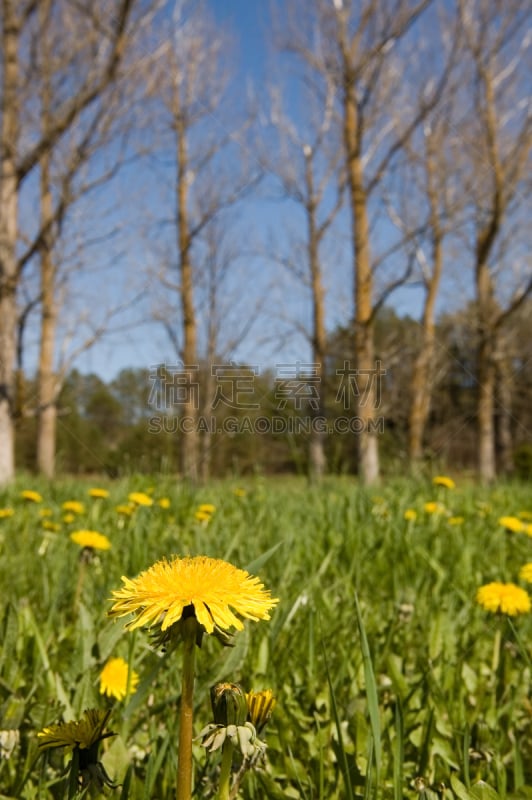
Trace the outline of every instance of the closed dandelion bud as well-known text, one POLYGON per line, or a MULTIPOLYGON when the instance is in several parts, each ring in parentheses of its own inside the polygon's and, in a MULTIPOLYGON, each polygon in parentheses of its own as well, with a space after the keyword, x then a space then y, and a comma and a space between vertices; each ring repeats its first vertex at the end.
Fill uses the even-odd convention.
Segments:
POLYGON ((248 720, 255 726, 258 736, 271 717, 276 701, 271 690, 267 690, 256 692, 251 691, 246 696, 248 711, 248 720))
POLYGON ((211 690, 211 703, 213 711, 214 723, 226 726, 232 725, 241 726, 246 722, 248 708, 245 693, 239 685, 231 683, 223 682, 215 685, 211 690))

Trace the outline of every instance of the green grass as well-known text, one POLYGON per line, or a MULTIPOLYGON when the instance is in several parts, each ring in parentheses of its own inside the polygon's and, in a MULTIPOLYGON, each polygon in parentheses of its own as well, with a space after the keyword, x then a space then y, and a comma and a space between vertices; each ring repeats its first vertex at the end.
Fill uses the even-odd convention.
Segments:
MULTIPOLYGON (((122 624, 106 618, 111 590, 120 586, 122 574, 133 577, 164 555, 207 554, 253 570, 280 601, 269 622, 248 623, 230 650, 208 636, 197 655, 196 732, 210 721, 209 687, 219 679, 241 683, 245 690, 272 687, 278 702, 266 733, 268 757, 261 769, 246 775, 238 797, 321 800, 428 798, 532 798, 531 615, 506 619, 487 613, 474 602, 478 586, 493 580, 518 582, 519 567, 532 559, 532 537, 504 532, 498 517, 531 510, 529 486, 504 483, 491 490, 460 484, 453 492, 403 480, 391 481, 377 491, 364 490, 348 479, 330 479, 316 489, 297 479, 215 483, 196 490, 158 478, 135 478, 109 485, 110 498, 91 501, 87 482, 67 480, 48 485, 28 478, 0 496, 0 508, 12 507, 14 515, 0 520, 0 731, 17 731, 18 741, 9 758, 0 758, 0 797, 26 800, 68 797, 64 771, 70 757, 61 750, 38 756, 35 731, 61 719, 77 719, 87 707, 107 708, 111 702, 99 694, 99 675, 109 656, 123 656, 141 676, 138 689, 125 703, 114 702, 110 726, 119 735, 102 743, 103 764, 120 788, 106 792, 116 798, 166 800, 174 796, 180 686, 180 651, 165 656, 154 648, 146 632, 124 633, 122 624), (81 553, 67 533, 84 527, 108 535, 113 549, 100 553, 86 569, 79 608, 74 607, 81 553), (140 507, 131 518, 119 516, 114 508, 133 490, 151 490, 154 498, 170 497, 170 508, 140 507), (63 522, 62 501, 83 500, 86 511, 72 523, 63 522), (217 508, 209 524, 197 523, 193 513, 202 502, 213 502, 217 508), (427 500, 441 500, 449 513, 430 515, 422 510, 427 500), (22 488, 38 489, 44 497, 40 505, 21 500, 22 488), (417 521, 405 522, 404 509, 417 508, 417 521), (495 673, 491 667, 500 635, 500 656, 495 673), (449 514, 465 518, 463 524, 450 525, 449 514), (44 530, 43 520, 57 524, 58 530, 44 530), (242 498, 233 492, 238 485, 247 489, 242 498), (39 517, 43 507, 51 510, 50 517, 39 517)), ((220 755, 209 756, 196 744, 196 797, 213 797, 220 755)))

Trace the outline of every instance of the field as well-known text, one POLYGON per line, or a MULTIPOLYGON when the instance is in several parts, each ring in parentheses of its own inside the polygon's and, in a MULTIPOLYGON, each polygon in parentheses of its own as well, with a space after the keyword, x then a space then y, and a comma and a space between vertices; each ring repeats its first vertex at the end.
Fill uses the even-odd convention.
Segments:
MULTIPOLYGON (((532 619, 530 613, 502 614, 486 610, 475 600, 478 588, 493 581, 512 582, 527 590, 520 568, 532 561, 530 488, 523 484, 500 484, 488 491, 459 480, 454 490, 426 482, 392 481, 377 490, 364 490, 349 479, 331 479, 315 489, 295 478, 220 482, 194 490, 165 479, 134 478, 107 485, 64 480, 50 486, 28 478, 0 496, 0 799, 33 800, 75 796, 65 771, 72 756, 67 748, 38 751, 37 731, 62 720, 79 720, 86 708, 113 709, 107 727, 118 735, 103 740, 99 754, 108 774, 119 786, 103 793, 116 798, 166 800, 174 797, 182 653, 160 651, 146 631, 125 632, 123 622, 108 618, 111 592, 121 587, 121 576, 134 577, 163 556, 201 554, 223 559, 258 576, 279 600, 268 621, 247 621, 233 648, 223 648, 214 637, 206 635, 196 657, 195 734, 212 720, 208 689, 219 680, 240 683, 245 691, 271 688, 278 702, 262 736, 268 744, 267 759, 244 776, 238 797, 318 800, 430 798, 532 798, 532 619), (100 694, 100 675, 109 658, 121 656, 139 676, 139 684, 120 701, 100 694), (97 531, 109 538, 111 549, 86 551, 69 538, 76 529, 97 531), (147 493, 146 505, 127 501, 131 492, 147 493), (499 518, 510 515, 521 519, 508 531, 499 518), (107 497, 90 497, 90 487, 108 489, 107 497), (42 498, 23 499, 22 490, 38 491, 42 498), (201 503, 216 507, 197 515, 201 503)), ((220 753, 210 754, 195 740, 195 798, 215 797, 220 753)))

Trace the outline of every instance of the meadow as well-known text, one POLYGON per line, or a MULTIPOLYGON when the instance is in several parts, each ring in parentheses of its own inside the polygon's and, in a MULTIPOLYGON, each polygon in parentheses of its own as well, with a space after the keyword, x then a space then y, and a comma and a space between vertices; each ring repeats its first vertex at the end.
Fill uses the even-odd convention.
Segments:
MULTIPOLYGON (((220 680, 238 683, 247 691, 271 688, 277 702, 263 736, 268 746, 266 757, 244 775, 237 797, 314 800, 437 798, 532 798, 532 614, 505 614, 483 608, 477 600, 478 588, 491 582, 511 582, 528 592, 525 565, 532 562, 532 512, 529 485, 503 482, 490 490, 459 479, 455 488, 433 485, 432 480, 390 480, 378 489, 361 489, 352 478, 330 478, 317 488, 295 478, 214 482, 194 489, 166 478, 135 477, 109 484, 66 479, 47 485, 27 476, 0 496, 0 800, 45 800, 81 796, 64 775, 72 756, 67 747, 39 752, 38 731, 61 720, 79 720, 86 709, 110 709, 109 729, 118 735, 103 740, 99 755, 109 777, 119 785, 103 790, 104 796, 134 800, 168 800, 174 796, 181 672, 179 648, 165 654, 144 629, 126 633, 123 621, 108 618, 111 592, 164 556, 201 554, 225 560, 258 576, 279 601, 268 620, 247 622, 229 649, 207 635, 197 653, 194 727, 196 734, 212 720, 208 689, 220 680), (100 676, 107 661, 120 656, 139 677, 121 701, 100 693, 100 676), (70 538, 72 531, 97 531, 109 539, 110 549, 84 548, 70 538), (90 496, 90 489, 104 488, 101 498, 90 496)), ((194 740, 195 798, 215 797, 219 752, 209 753, 194 740)))

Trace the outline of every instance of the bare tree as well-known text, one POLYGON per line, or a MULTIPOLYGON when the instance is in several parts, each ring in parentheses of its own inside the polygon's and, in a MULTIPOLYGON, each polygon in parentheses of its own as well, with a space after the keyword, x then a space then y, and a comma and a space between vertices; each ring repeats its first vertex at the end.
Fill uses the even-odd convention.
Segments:
POLYGON ((271 123, 275 131, 274 140, 268 140, 263 159, 267 171, 276 176, 281 185, 282 195, 301 207, 304 217, 305 230, 302 242, 291 247, 291 251, 281 257, 270 253, 310 294, 312 311, 310 328, 302 331, 311 345, 313 378, 320 380, 319 398, 314 398, 311 410, 314 421, 309 438, 309 474, 311 479, 319 480, 326 471, 325 433, 322 422, 326 414, 324 390, 325 367, 327 352, 326 311, 326 296, 322 263, 324 241, 342 205, 343 191, 338 179, 341 156, 338 139, 338 123, 333 119, 334 107, 334 89, 327 75, 320 83, 312 79, 318 77, 308 73, 299 81, 308 113, 305 120, 293 120, 282 107, 282 100, 277 86, 271 89, 271 123), (275 158, 269 154, 273 148, 275 158))
MULTIPOLYGON (((122 0, 111 10, 106 2, 97 2, 85 7, 64 4, 59 0, 42 6, 52 16, 68 13, 73 24, 63 35, 73 48, 60 76, 55 77, 58 89, 52 108, 42 110, 41 124, 27 131, 28 114, 24 96, 28 76, 25 72, 27 53, 31 59, 36 27, 43 18, 37 11, 39 4, 30 0, 24 3, 2 0, 2 93, 0 145, 1 174, 0 193, 0 484, 8 482, 14 475, 14 372, 17 326, 17 291, 27 259, 18 259, 17 252, 19 199, 22 188, 36 168, 42 167, 41 194, 44 201, 44 217, 45 235, 51 228, 52 221, 49 209, 49 158, 81 118, 86 125, 90 110, 94 110, 106 89, 115 81, 131 40, 131 34, 145 10, 137 0, 122 0), (91 65, 88 69, 80 68, 80 62, 91 65), (138 19, 133 18, 138 6, 138 19)), ((43 251, 42 237, 36 237, 34 252, 43 251)))
POLYGON ((494 406, 496 372, 501 328, 532 291, 532 281, 524 252, 524 237, 529 226, 524 199, 531 186, 526 187, 532 138, 532 125, 525 59, 530 46, 532 11, 518 0, 503 4, 495 0, 461 0, 459 6, 460 18, 469 58, 471 105, 461 130, 469 167, 465 179, 473 223, 472 243, 477 316, 478 348, 477 359, 478 403, 478 467, 480 479, 487 483, 496 477, 494 406))
MULTIPOLYGON (((430 0, 381 2, 374 0, 356 3, 351 0, 315 0, 312 9, 319 26, 318 33, 312 24, 309 31, 302 21, 310 18, 301 11, 297 24, 290 28, 287 47, 320 73, 328 74, 336 87, 342 128, 346 188, 351 219, 354 286, 355 374, 354 409, 361 431, 358 437, 358 461, 361 480, 369 485, 379 478, 377 407, 380 371, 375 362, 374 329, 376 314, 390 294, 408 278, 412 270, 411 260, 401 266, 396 256, 403 243, 395 240, 388 248, 376 243, 389 239, 390 224, 382 218, 383 187, 390 178, 396 157, 438 102, 447 78, 447 66, 444 59, 430 79, 422 80, 408 68, 408 50, 414 47, 413 29, 431 4, 430 0)), ((430 26, 438 22, 433 17, 430 26)))
POLYGON ((197 304, 203 242, 208 228, 224 212, 245 196, 256 182, 256 177, 249 174, 239 146, 239 135, 232 125, 223 123, 223 102, 228 80, 228 71, 224 63, 224 55, 230 50, 226 40, 209 17, 204 3, 191 4, 188 0, 176 0, 169 40, 161 55, 151 90, 162 102, 162 113, 159 118, 165 148, 161 147, 166 159, 173 166, 175 215, 169 222, 175 233, 175 257, 174 268, 164 269, 163 286, 179 297, 180 309, 175 318, 168 317, 168 312, 158 313, 183 365, 186 382, 181 412, 188 421, 181 438, 181 466, 183 475, 195 481, 200 471, 200 451, 197 421, 199 408, 194 385, 200 360, 197 304), (236 146, 238 150, 237 156, 230 150, 236 146))

